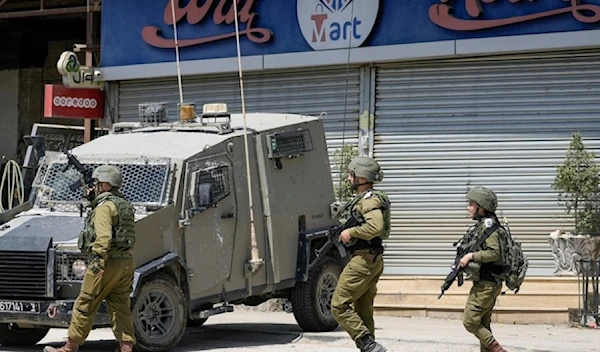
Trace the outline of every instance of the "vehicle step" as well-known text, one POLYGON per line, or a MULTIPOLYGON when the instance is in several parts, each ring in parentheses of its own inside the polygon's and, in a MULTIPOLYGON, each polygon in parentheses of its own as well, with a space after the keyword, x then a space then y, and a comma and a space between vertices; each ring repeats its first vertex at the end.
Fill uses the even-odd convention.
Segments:
POLYGON ((215 315, 234 311, 234 307, 231 305, 222 305, 224 306, 215 307, 210 309, 204 310, 197 312, 192 313, 190 316, 191 320, 205 319, 211 316, 215 315))

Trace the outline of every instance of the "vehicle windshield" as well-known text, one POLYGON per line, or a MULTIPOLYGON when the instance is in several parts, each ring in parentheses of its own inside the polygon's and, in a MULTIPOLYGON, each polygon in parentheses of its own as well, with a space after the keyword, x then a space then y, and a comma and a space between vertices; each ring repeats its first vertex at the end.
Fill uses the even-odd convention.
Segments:
MULTIPOLYGON (((168 190, 171 177, 170 159, 149 159, 145 158, 120 160, 104 160, 98 159, 88 160, 80 157, 79 162, 90 171, 98 166, 106 164, 113 165, 119 168, 123 175, 123 184, 120 190, 124 197, 135 206, 165 206, 169 200, 168 190)), ((44 161, 38 171, 32 186, 36 194, 35 207, 55 207, 60 206, 65 211, 78 211, 78 206, 83 197, 83 186, 71 187, 79 180, 83 183, 82 175, 72 166, 67 167, 67 160, 61 156, 44 161)))

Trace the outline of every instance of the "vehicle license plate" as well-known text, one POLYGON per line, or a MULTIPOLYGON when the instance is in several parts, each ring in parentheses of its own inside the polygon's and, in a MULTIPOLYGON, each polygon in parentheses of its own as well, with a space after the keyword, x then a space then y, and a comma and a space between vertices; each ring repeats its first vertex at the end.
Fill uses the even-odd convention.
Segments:
POLYGON ((40 303, 36 302, 12 301, 0 301, 0 312, 11 312, 34 313, 40 313, 40 303))

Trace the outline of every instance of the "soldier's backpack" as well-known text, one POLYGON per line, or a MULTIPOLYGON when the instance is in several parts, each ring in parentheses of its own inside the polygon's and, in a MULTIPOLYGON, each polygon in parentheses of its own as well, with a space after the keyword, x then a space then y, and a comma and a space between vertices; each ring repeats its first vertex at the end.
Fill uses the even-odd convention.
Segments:
POLYGON ((528 260, 521 247, 521 243, 517 241, 513 238, 505 219, 503 227, 505 231, 504 232, 504 236, 501 236, 502 240, 502 258, 505 269, 501 278, 505 281, 507 288, 514 291, 514 293, 518 293, 526 275, 526 272, 528 268, 528 260))

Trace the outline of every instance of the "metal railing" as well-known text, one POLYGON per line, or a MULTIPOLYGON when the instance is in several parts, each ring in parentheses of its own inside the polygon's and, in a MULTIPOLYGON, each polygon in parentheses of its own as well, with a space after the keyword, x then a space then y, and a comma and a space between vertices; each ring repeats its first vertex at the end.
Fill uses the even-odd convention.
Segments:
POLYGON ((578 277, 579 307, 581 314, 581 326, 587 326, 593 323, 596 327, 600 323, 599 316, 599 311, 600 299, 599 292, 600 270, 600 260, 579 260, 578 265, 579 263, 578 277))

